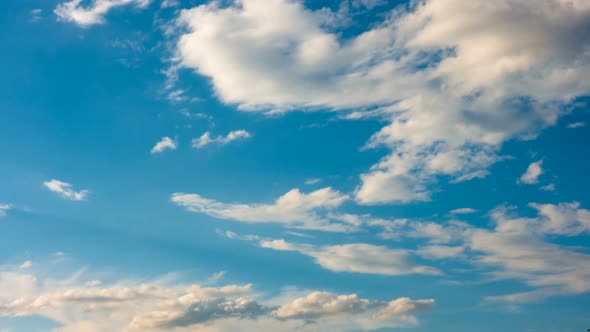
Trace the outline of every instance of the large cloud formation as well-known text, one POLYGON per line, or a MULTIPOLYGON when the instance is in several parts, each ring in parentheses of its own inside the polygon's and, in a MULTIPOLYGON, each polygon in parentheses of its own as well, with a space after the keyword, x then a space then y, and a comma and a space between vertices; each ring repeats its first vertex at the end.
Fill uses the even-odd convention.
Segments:
POLYGON ((76 273, 69 278, 52 279, 47 271, 34 273, 24 272, 15 267, 0 267, 0 317, 41 316, 55 321, 62 326, 54 331, 90 331, 94 332, 121 331, 214 331, 257 331, 261 330, 290 331, 321 331, 338 324, 344 319, 348 322, 348 327, 340 327, 341 331, 364 330, 416 324, 414 314, 434 309, 435 301, 431 299, 415 300, 405 297, 387 301, 364 299, 355 294, 339 295, 321 291, 312 291, 293 297, 289 294, 280 294, 283 300, 263 301, 250 284, 206 287, 197 284, 186 285, 176 282, 172 285, 163 281, 139 282, 119 280, 116 284, 103 285, 97 280, 84 281, 88 276, 84 273, 76 273))
POLYGON ((589 93, 590 55, 590 5, 587 1, 565 0, 526 1, 522 0, 482 1, 462 0, 426 0, 414 2, 403 9, 395 9, 379 24, 355 36, 343 36, 330 28, 325 15, 307 9, 301 2, 284 0, 239 0, 225 4, 213 2, 182 11, 177 24, 185 28, 177 43, 177 52, 182 65, 210 78, 216 93, 223 102, 237 105, 244 110, 281 111, 296 109, 329 109, 368 115, 376 113, 386 117, 390 123, 374 135, 367 144, 368 148, 386 146, 392 152, 361 176, 361 182, 356 191, 356 198, 362 205, 430 200, 431 186, 441 176, 456 182, 485 177, 489 166, 498 160, 497 152, 505 140, 517 138, 532 138, 543 128, 554 124, 574 98, 589 93))

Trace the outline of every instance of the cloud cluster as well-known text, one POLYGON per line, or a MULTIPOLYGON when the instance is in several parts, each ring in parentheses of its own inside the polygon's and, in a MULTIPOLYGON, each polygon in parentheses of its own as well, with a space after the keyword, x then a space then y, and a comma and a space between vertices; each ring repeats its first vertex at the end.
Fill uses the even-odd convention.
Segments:
POLYGON ((444 223, 417 220, 399 219, 390 220, 374 218, 369 215, 337 215, 342 219, 355 220, 359 227, 381 229, 379 236, 384 239, 393 239, 398 243, 410 239, 416 248, 392 249, 388 247, 364 243, 353 243, 334 245, 320 245, 290 242, 280 239, 263 239, 256 235, 240 236, 232 232, 227 232, 226 237, 255 242, 258 246, 278 251, 293 251, 312 258, 316 264, 329 271, 388 275, 392 276, 413 274, 440 275, 446 273, 435 265, 440 260, 452 260, 473 265, 491 280, 517 279, 526 283, 530 289, 521 293, 487 297, 491 301, 531 302, 558 295, 569 295, 590 292, 590 255, 575 248, 560 245, 553 240, 557 237, 578 237, 590 234, 590 210, 581 208, 579 203, 574 203, 546 204, 530 203, 529 206, 538 212, 535 217, 524 218, 516 215, 511 207, 501 206, 491 211, 489 215, 493 224, 492 228, 479 227, 454 219, 444 223), (429 263, 419 262, 418 256, 429 263))
POLYGON ((216 138, 212 138, 210 132, 206 132, 201 136, 192 140, 192 144, 193 148, 198 149, 204 148, 206 146, 212 144, 217 144, 224 145, 232 142, 238 140, 249 139, 253 135, 245 130, 237 130, 229 132, 226 136, 217 136, 216 138))
POLYGON ((282 306, 273 312, 276 317, 282 319, 300 319, 308 321, 324 317, 343 316, 368 312, 373 312, 372 317, 379 320, 385 320, 396 316, 400 316, 422 311, 428 311, 433 309, 435 305, 434 299, 420 300, 413 300, 409 298, 399 298, 389 302, 369 300, 360 298, 356 294, 344 295, 336 295, 326 292, 322 292, 316 291, 282 306))
POLYGON ((425 240, 429 243, 419 246, 417 254, 432 260, 451 259, 467 260, 485 269, 485 273, 495 280, 515 279, 524 281, 531 289, 526 292, 488 297, 489 300, 499 301, 524 302, 538 301, 550 296, 578 294, 590 291, 590 255, 570 247, 562 246, 550 241, 557 236, 573 237, 590 234, 590 210, 580 208, 580 203, 542 204, 532 203, 528 205, 537 211, 537 217, 525 218, 515 215, 510 207, 498 207, 490 213, 493 229, 476 227, 460 221, 452 220, 445 224, 421 221, 409 221, 405 223, 395 223, 384 229, 383 237, 388 238, 388 232, 399 236, 425 240))
POLYGON ((432 184, 440 177, 448 177, 454 182, 484 177, 488 167, 499 159, 497 152, 504 141, 515 138, 532 138, 544 127, 553 125, 574 98, 590 92, 590 84, 585 78, 590 72, 589 38, 590 7, 586 2, 569 0, 546 0, 540 1, 506 0, 499 2, 460 0, 425 0, 413 2, 404 10, 393 10, 384 21, 357 35, 344 39, 338 33, 327 28, 324 15, 307 9, 301 2, 282 0, 244 0, 225 3, 213 2, 182 11, 178 23, 182 32, 176 46, 180 64, 210 78, 217 94, 222 101, 247 110, 331 109, 345 111, 375 107, 391 122, 370 138, 366 148, 386 147, 392 152, 363 175, 355 197, 362 205, 430 200, 432 184))
POLYGON ((312 291, 295 298, 279 300, 263 301, 254 293, 251 285, 231 285, 216 287, 206 287, 196 284, 191 285, 171 284, 156 281, 144 283, 129 281, 120 281, 116 284, 104 285, 97 281, 84 282, 84 272, 65 279, 50 279, 46 273, 31 274, 2 267, 0 273, 0 317, 42 316, 62 325, 56 331, 162 331, 192 331, 196 328, 205 331, 235 331, 238 326, 240 331, 255 331, 266 328, 284 331, 319 331, 344 319, 351 325, 342 331, 350 331, 361 325, 379 328, 415 323, 414 314, 433 309, 435 303, 433 299, 417 300, 401 298, 390 301, 371 300, 360 298, 357 294, 339 295, 321 291, 312 291))
POLYGON ((54 11, 59 20, 68 22, 72 22, 82 27, 86 27, 104 23, 104 15, 114 8, 132 5, 137 8, 146 8, 151 2, 151 0, 93 0, 92 6, 85 7, 81 6, 82 0, 70 0, 70 1, 58 4, 54 11))
POLYGON ((49 190, 58 194, 64 198, 75 201, 80 201, 85 200, 88 194, 89 194, 89 190, 83 190, 75 191, 72 184, 58 180, 52 179, 53 180, 43 182, 43 185, 49 190))
POLYGON ((176 193, 171 196, 172 202, 193 212, 202 213, 221 219, 226 219, 250 223, 280 223, 292 228, 322 230, 326 231, 343 232, 356 230, 358 225, 337 219, 330 215, 329 211, 341 206, 349 197, 329 187, 325 187, 306 194, 297 189, 293 189, 278 198, 275 202, 268 204, 223 203, 194 194, 176 193))

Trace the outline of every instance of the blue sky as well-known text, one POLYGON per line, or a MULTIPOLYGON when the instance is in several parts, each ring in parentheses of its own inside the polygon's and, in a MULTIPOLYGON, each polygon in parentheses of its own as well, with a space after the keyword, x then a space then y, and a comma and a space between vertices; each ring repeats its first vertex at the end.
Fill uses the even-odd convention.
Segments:
POLYGON ((396 331, 584 331, 590 327, 590 208, 589 143, 590 4, 577 0, 503 1, 428 0, 416 1, 346 0, 327 1, 251 0, 219 1, 129 0, 11 1, 2 3, 0 35, 5 51, 0 53, 0 154, 0 331, 396 331))

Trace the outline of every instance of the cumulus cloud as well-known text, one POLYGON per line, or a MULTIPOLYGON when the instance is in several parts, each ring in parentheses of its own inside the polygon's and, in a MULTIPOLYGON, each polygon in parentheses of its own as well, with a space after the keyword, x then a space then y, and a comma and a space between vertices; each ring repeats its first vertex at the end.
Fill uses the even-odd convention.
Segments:
POLYGON ((316 263, 326 269, 336 272, 348 272, 390 275, 423 274, 437 275, 442 273, 439 270, 412 262, 410 251, 399 249, 396 250, 385 247, 362 243, 356 243, 340 245, 333 245, 317 246, 306 244, 300 244, 290 243, 282 240, 264 240, 259 243, 260 247, 283 251, 295 251, 313 258, 316 263))
POLYGON ((274 203, 262 204, 224 203, 203 197, 197 194, 174 193, 171 197, 172 202, 193 212, 202 213, 221 219, 227 219, 250 223, 280 223, 292 228, 322 230, 327 231, 342 232, 356 230, 358 226, 331 217, 328 212, 340 206, 347 200, 348 196, 334 190, 330 186, 306 194, 297 189, 293 189, 281 196, 274 203))
POLYGON ((533 138, 542 128, 554 125, 572 99, 590 92, 590 84, 586 78, 590 71, 588 24, 590 20, 590 6, 583 1, 551 0, 536 2, 509 0, 499 3, 465 0, 426 0, 413 2, 406 10, 395 10, 381 23, 345 40, 338 33, 325 27, 325 16, 306 8, 303 3, 284 0, 245 0, 226 3, 213 2, 182 11, 178 23, 181 33, 176 46, 180 65, 209 77, 218 96, 225 103, 238 105, 243 110, 283 111, 302 108, 349 111, 358 107, 379 108, 379 114, 391 122, 369 139, 366 148, 386 147, 392 152, 361 176, 355 197, 362 205, 430 200, 432 186, 441 176, 456 182, 484 177, 489 166, 499 160, 497 153, 504 141, 516 138, 533 138))
POLYGON ((389 302, 379 301, 375 301, 359 298, 357 294, 343 295, 336 295, 326 292, 322 292, 316 291, 282 306, 273 312, 275 316, 281 319, 302 319, 307 321, 334 316, 347 316, 353 314, 360 314, 368 312, 373 312, 372 317, 378 320, 385 320, 397 316, 401 316, 423 311, 428 311, 433 309, 435 302, 433 299, 421 300, 413 300, 409 298, 400 298, 389 302))
POLYGON ((151 150, 151 154, 155 154, 160 153, 166 150, 175 150, 177 147, 177 142, 169 137, 162 137, 162 139, 158 142, 156 144, 151 150))
POLYGON ((72 184, 65 182, 59 180, 53 179, 49 181, 43 182, 43 185, 49 190, 58 194, 64 198, 75 201, 80 201, 85 200, 88 194, 89 194, 89 190, 83 190, 75 191, 72 184))
POLYGON ((98 332, 117 331, 193 331, 197 329, 220 331, 257 331, 261 330, 288 331, 321 331, 330 326, 341 324, 350 325, 337 330, 354 331, 363 326, 378 328, 407 325, 415 322, 414 314, 433 309, 435 301, 431 299, 413 300, 405 297, 387 301, 363 299, 356 294, 341 295, 320 291, 309 291, 299 297, 288 299, 279 294, 277 300, 263 301, 250 285, 230 285, 219 287, 204 287, 198 284, 187 285, 168 279, 166 283, 157 280, 141 283, 129 280, 122 280, 109 284, 83 280, 89 276, 87 272, 78 272, 69 277, 56 279, 51 277, 51 271, 37 274, 11 269, 5 266, 0 269, 0 317, 14 317, 39 316, 52 320, 61 325, 56 331, 94 331, 98 332))
POLYGON ((576 123, 571 123, 567 125, 567 128, 571 129, 583 127, 585 126, 585 123, 583 122, 574 122, 576 123))
POLYGON ((60 21, 72 22, 82 27, 86 27, 105 23, 104 17, 108 12, 117 7, 129 6, 131 5, 137 8, 146 8, 151 2, 151 0, 93 0, 92 5, 85 7, 81 4, 83 0, 72 0, 58 4, 54 11, 60 21))
POLYGON ((535 184, 539 183, 539 178, 543 173, 542 165, 543 161, 541 159, 540 161, 534 162, 530 164, 525 172, 518 180, 519 183, 530 184, 535 184))
POLYGON ((217 136, 216 138, 212 138, 210 132, 206 132, 201 136, 192 140, 192 144, 193 148, 198 149, 204 148, 206 146, 212 144, 217 144, 224 145, 237 140, 247 139, 252 137, 252 134, 244 130, 235 130, 237 131, 232 131, 225 136, 217 136))

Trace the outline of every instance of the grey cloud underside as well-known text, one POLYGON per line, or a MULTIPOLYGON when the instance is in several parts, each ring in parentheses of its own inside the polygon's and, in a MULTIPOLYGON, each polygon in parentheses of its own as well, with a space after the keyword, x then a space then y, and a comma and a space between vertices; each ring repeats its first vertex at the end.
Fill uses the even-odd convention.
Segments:
POLYGON ((404 10, 392 11, 388 19, 358 35, 344 40, 336 33, 325 28, 324 16, 307 9, 299 2, 246 0, 223 6, 215 2, 183 11, 177 23, 189 31, 180 35, 177 46, 180 64, 210 78, 219 98, 244 110, 281 111, 305 108, 349 111, 360 107, 381 108, 379 113, 391 122, 374 135, 366 146, 370 148, 384 146, 391 150, 390 154, 361 176, 361 182, 355 193, 356 200, 363 204, 377 204, 431 199, 431 187, 441 175, 460 181, 484 177, 489 166, 498 160, 497 152, 506 140, 521 137, 533 138, 542 128, 553 125, 575 97, 586 95, 590 90, 590 84, 586 78, 590 72, 589 34, 585 33, 590 27, 590 5, 585 1, 562 0, 525 1, 521 0, 488 1, 442 0, 419 1, 404 10))
POLYGON ((74 331, 78 330, 103 332, 110 331, 191 331, 195 329, 234 330, 255 331, 258 323, 276 330, 294 331, 302 329, 320 331, 331 324, 338 324, 344 318, 353 326, 370 326, 377 328, 396 326, 416 319, 412 315, 434 309, 435 301, 431 299, 415 300, 405 297, 387 301, 364 299, 355 294, 338 295, 327 292, 314 291, 281 303, 268 304, 258 298, 250 285, 231 285, 220 287, 185 286, 181 285, 169 286, 156 282, 141 284, 129 281, 120 284, 100 286, 98 281, 83 283, 79 280, 80 274, 61 280, 53 280, 45 276, 11 270, 4 267, 0 269, 0 289, 4 290, 0 296, 0 317, 42 316, 60 323, 59 331, 74 331))

